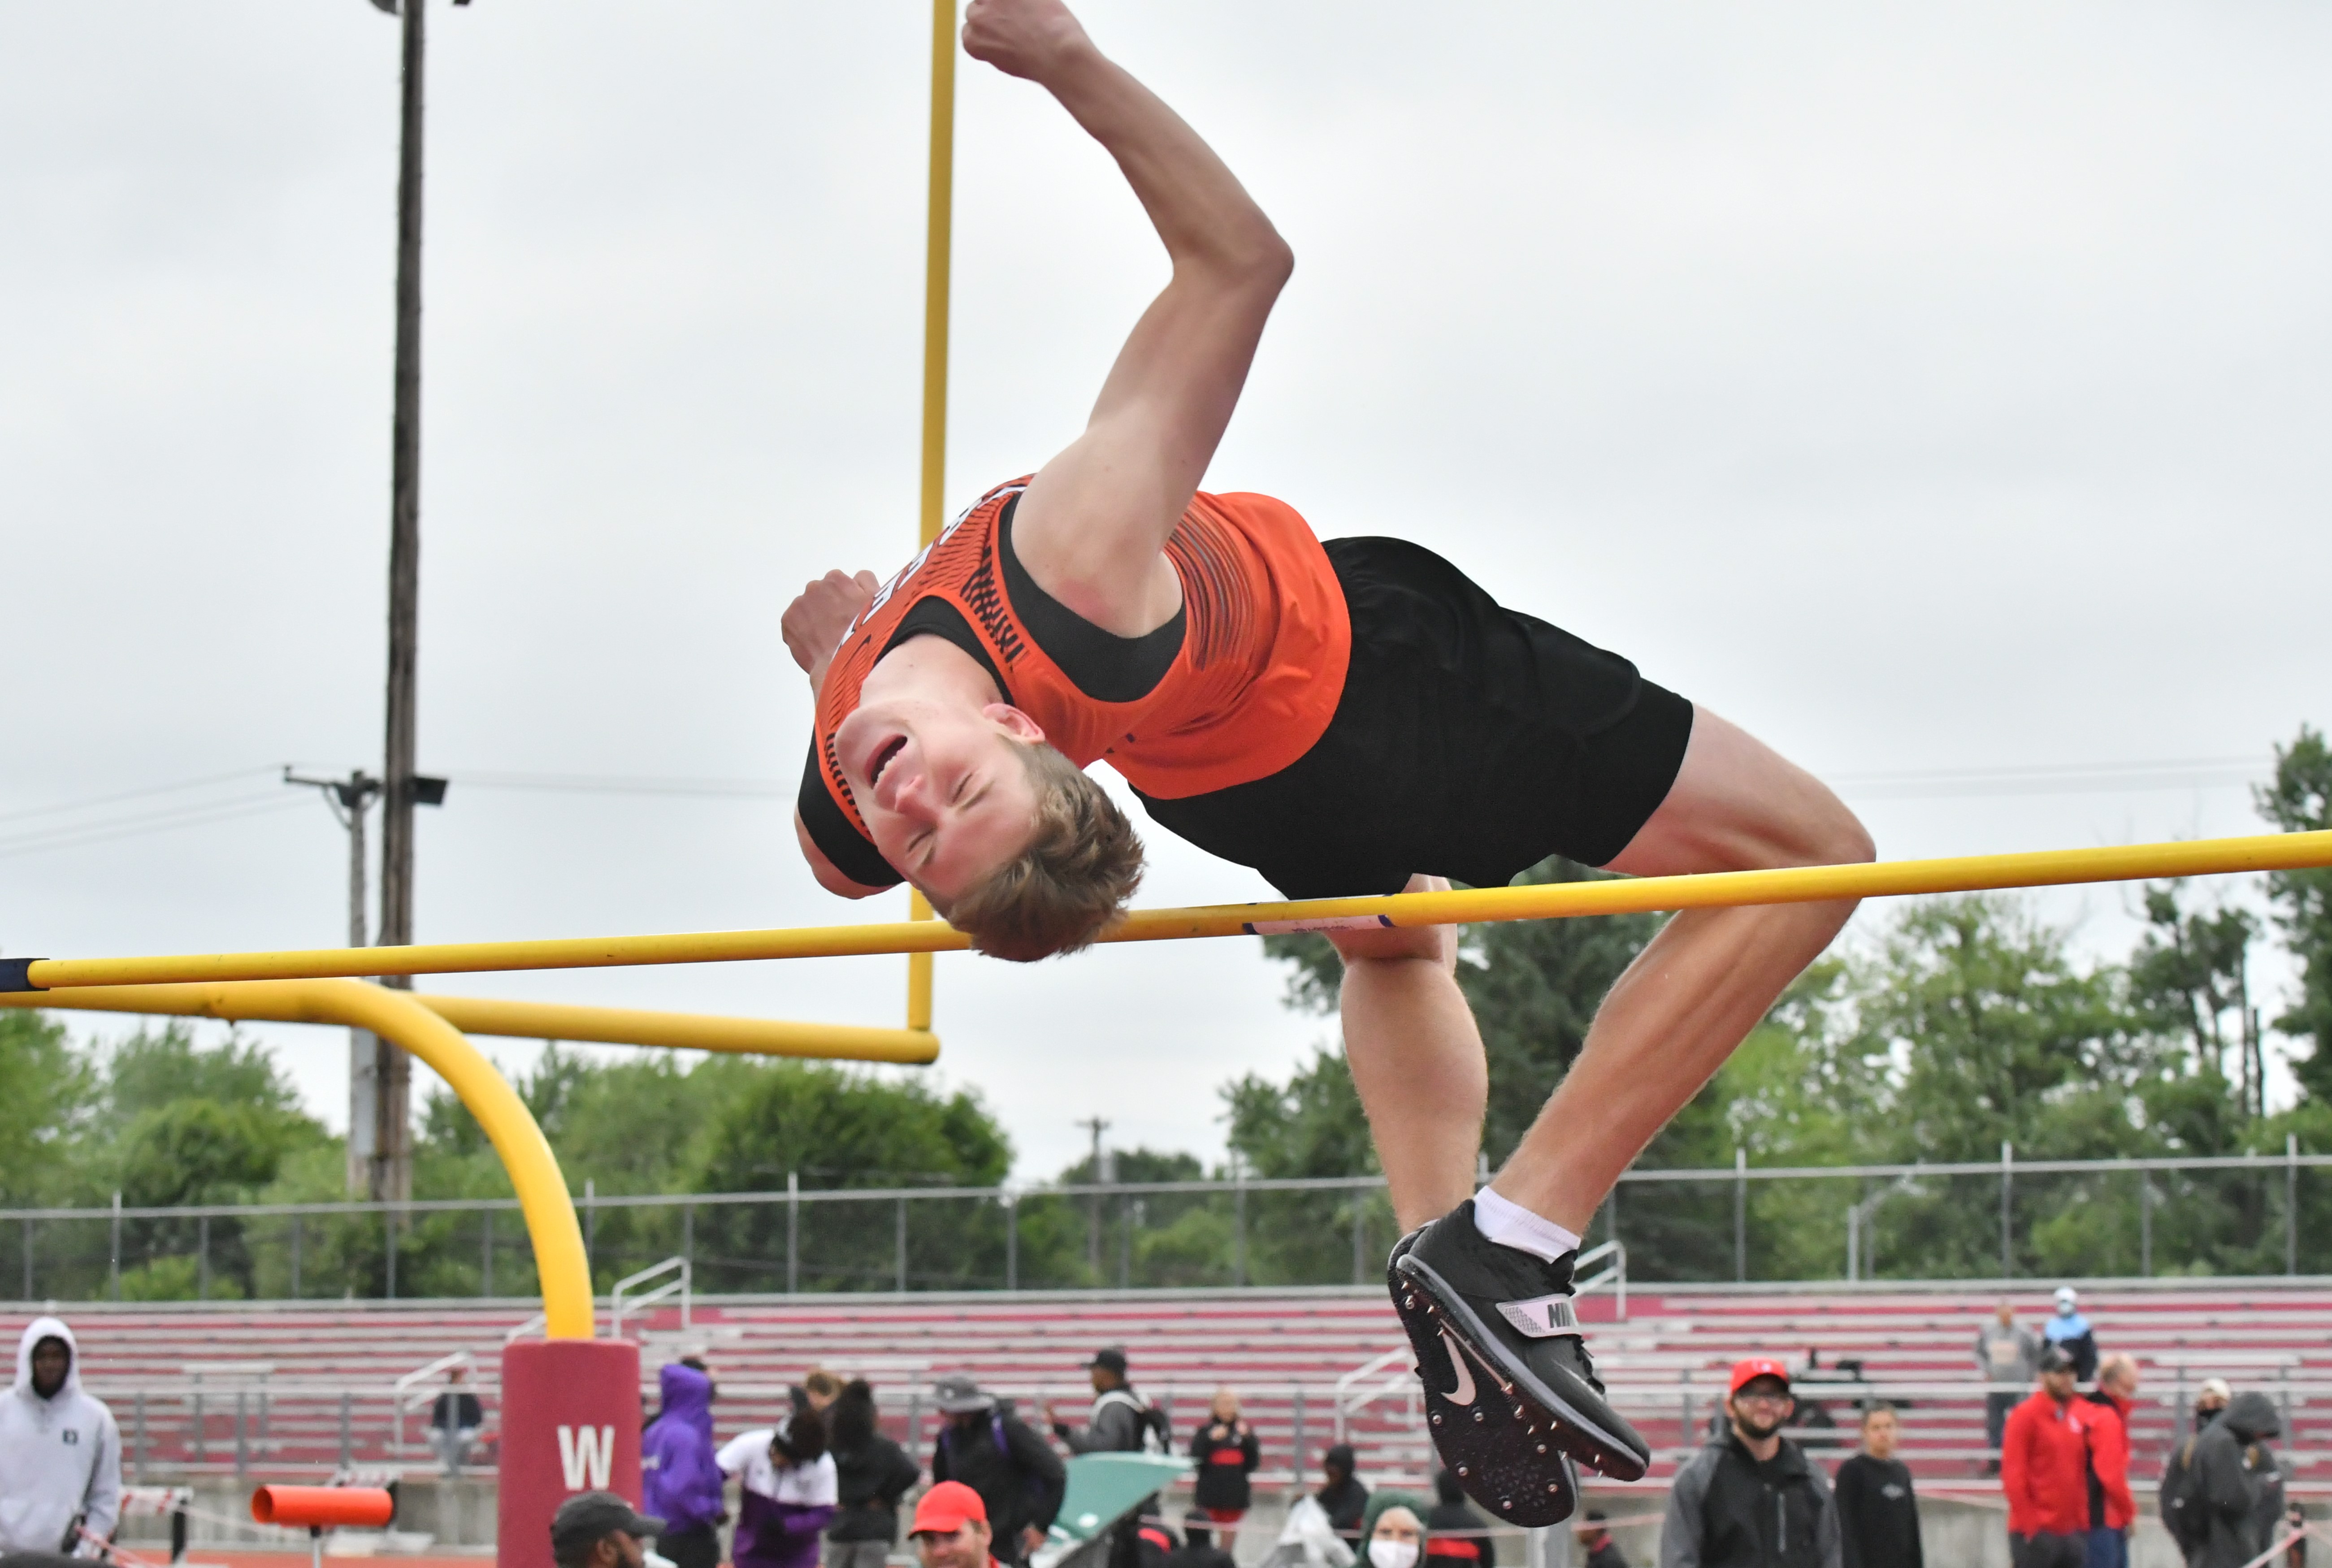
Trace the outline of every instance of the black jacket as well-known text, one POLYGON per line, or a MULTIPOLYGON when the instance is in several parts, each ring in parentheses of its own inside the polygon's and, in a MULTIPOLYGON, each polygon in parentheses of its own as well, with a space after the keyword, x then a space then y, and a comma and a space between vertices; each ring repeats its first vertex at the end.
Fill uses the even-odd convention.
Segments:
POLYGON ((1063 1461, 1039 1436, 1010 1411, 1000 1408, 966 1428, 951 1420, 941 1429, 934 1443, 930 1472, 933 1482, 951 1479, 962 1482, 980 1495, 989 1515, 997 1553, 1009 1560, 1018 1559, 1018 1538, 1025 1526, 1047 1529, 1057 1514, 1066 1485, 1063 1461))
POLYGON ((1249 1475, 1259 1466, 1259 1445, 1252 1429, 1241 1420, 1235 1429, 1209 1420, 1193 1433, 1188 1450, 1196 1467, 1194 1501, 1201 1508, 1245 1510, 1251 1503, 1249 1475))
POLYGON ((1760 1464, 1729 1430, 1724 1440, 1705 1448, 1680 1468, 1671 1487, 1660 1542, 1660 1568, 1841 1568, 1838 1513, 1827 1481, 1794 1443, 1783 1439, 1773 1458, 1760 1464))
POLYGON ((1843 1568, 1925 1568, 1919 1519, 1910 1473, 1902 1462, 1858 1454, 1840 1464, 1834 1485, 1843 1568))
POLYGON ((1429 1510, 1424 1522, 1428 1536, 1425 1554, 1431 1562, 1426 1568, 1496 1568, 1496 1544, 1487 1534, 1488 1522, 1466 1503, 1437 1503, 1429 1510))
POLYGON ((2282 1513, 2283 1488, 2279 1465, 2264 1439, 2280 1433, 2280 1421, 2274 1405, 2264 1394, 2249 1391, 2237 1395, 2222 1416, 2195 1440, 2191 1458, 2204 1518, 2196 1526, 2200 1547, 2189 1560, 2191 1568, 2241 1568, 2264 1551, 2272 1539, 2273 1523, 2282 1513))
POLYGON ((838 1509, 825 1535, 836 1542, 879 1541, 894 1544, 898 1538, 897 1508, 902 1496, 920 1477, 920 1468, 900 1445, 877 1432, 846 1448, 837 1444, 829 1449, 836 1462, 838 1509))
POLYGON ((1370 1495, 1369 1489, 1355 1477, 1349 1476, 1339 1485, 1332 1487, 1324 1486, 1314 1495, 1327 1515, 1331 1526, 1341 1535, 1356 1538, 1364 1516, 1370 1495))

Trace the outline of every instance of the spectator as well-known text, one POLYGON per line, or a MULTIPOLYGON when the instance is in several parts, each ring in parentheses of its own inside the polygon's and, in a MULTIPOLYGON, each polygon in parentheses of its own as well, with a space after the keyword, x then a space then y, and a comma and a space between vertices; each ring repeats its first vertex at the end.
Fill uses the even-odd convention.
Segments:
POLYGON ((1432 1568, 1496 1568, 1496 1547, 1488 1534, 1489 1523, 1469 1505, 1456 1473, 1444 1467, 1435 1477, 1437 1501, 1425 1518, 1428 1534, 1425 1554, 1435 1561, 1432 1568))
POLYGON ((662 1366, 659 1374, 661 1410, 642 1437, 643 1506, 665 1523, 657 1538, 657 1551, 681 1568, 716 1568, 722 1559, 718 1526, 725 1520, 724 1477, 714 1442, 711 1407, 715 1392, 713 1381, 702 1363, 684 1360, 662 1366))
MULTIPOLYGON (((1085 1365, 1094 1397, 1085 1429, 1074 1429, 1061 1420, 1048 1403, 1045 1414, 1056 1436, 1075 1455, 1105 1452, 1163 1453, 1171 1450, 1171 1432, 1164 1429, 1164 1417, 1140 1399, 1130 1382, 1127 1357, 1122 1349, 1112 1347, 1101 1350, 1085 1365)), ((1140 1568, 1142 1521, 1160 1515, 1160 1499, 1154 1495, 1144 1499, 1113 1528, 1109 1568, 1140 1568)))
POLYGON ((1420 1568, 1427 1532, 1418 1506, 1405 1494, 1381 1489, 1371 1497, 1364 1520, 1366 1544, 1362 1554, 1369 1568, 1420 1568))
POLYGON ((1217 1544, 1209 1514, 1202 1509, 1194 1509, 1186 1515, 1182 1544, 1167 1556, 1164 1568, 1236 1568, 1235 1561, 1227 1548, 1217 1544))
POLYGON ((2128 1478, 2131 1452, 2128 1420, 2140 1381, 2135 1362, 2127 1355, 2115 1354, 2101 1362, 2095 1391, 2084 1397, 2092 1409, 2088 1447, 2087 1568, 2128 1568, 2128 1537, 2137 1513, 2128 1478))
POLYGON ((1671 1486, 1659 1545, 1660 1568, 1763 1568, 1809 1563, 1841 1568, 1839 1515, 1826 1479, 1798 1446, 1780 1435, 1795 1408, 1787 1371, 1778 1360, 1758 1357, 1742 1361, 1733 1369, 1725 1407, 1730 1420, 1725 1437, 1705 1447, 1680 1468, 1671 1486))
POLYGON ((1075 1454, 1101 1452, 1166 1452, 1169 1444, 1158 1429, 1163 1418, 1137 1396, 1130 1382, 1127 1358, 1123 1349, 1102 1349, 1085 1366, 1094 1395, 1086 1427, 1078 1430, 1063 1422, 1048 1402, 1044 1412, 1056 1437, 1075 1454))
POLYGON ((1626 1557, 1608 1529, 1601 1526, 1607 1516, 1602 1510, 1591 1508, 1583 1515, 1588 1527, 1578 1532, 1581 1544, 1587 1554, 1583 1568, 1631 1568, 1626 1557))
POLYGON ((477 1395, 464 1387, 467 1367, 458 1363, 447 1370, 445 1389, 434 1398, 429 1421, 428 1444, 440 1459, 445 1477, 457 1477, 484 1423, 483 1406, 477 1395))
POLYGON ((788 1385, 788 1396, 795 1411, 812 1410, 822 1416, 838 1395, 843 1386, 842 1381, 835 1374, 821 1367, 814 1367, 806 1374, 801 1384, 788 1385))
POLYGON ((2088 1406, 2074 1400, 2076 1380, 2071 1358, 2060 1344, 2046 1346, 2040 1358, 2039 1390, 2012 1411, 2005 1429, 2001 1474, 2006 1496, 2013 1568, 2084 1568, 2087 1554, 2088 1406))
POLYGON ((994 1554, 991 1526, 980 1494, 961 1482, 941 1480, 926 1490, 920 1499, 910 1526, 910 1538, 923 1568, 1003 1568, 994 1554))
POLYGON ((1371 1494, 1355 1475, 1355 1452, 1350 1445, 1338 1443, 1326 1450, 1323 1458, 1323 1487, 1314 1495, 1326 1514, 1331 1527, 1347 1539, 1358 1539, 1371 1494))
POLYGON ((1836 1473, 1835 1485, 1843 1568, 1924 1568, 1923 1543, 1912 1478, 1907 1466, 1894 1457, 1899 1439, 1898 1419, 1893 1405, 1876 1401, 1864 1409, 1860 1424, 1861 1451, 1842 1463, 1836 1473))
POLYGON ((2048 1343, 2062 1348, 2071 1359, 2077 1382, 2092 1382, 2098 1372, 2098 1350, 2090 1324, 2078 1310, 2078 1294, 2071 1286, 2060 1286, 2054 1296, 2055 1312, 2044 1325, 2043 1335, 2048 1343))
POLYGON ((106 1405, 81 1390, 77 1343, 69 1326, 54 1316, 33 1317, 21 1334, 13 1396, 0 1402, 0 1552, 51 1552, 85 1557, 98 1554, 97 1543, 112 1535, 120 1508, 120 1448, 117 1424, 106 1405))
POLYGON ((1253 1429, 1244 1420, 1236 1393, 1227 1386, 1215 1391, 1209 1419, 1193 1433, 1189 1452, 1197 1468, 1194 1501, 1220 1535, 1221 1549, 1228 1553, 1235 1546, 1238 1525, 1251 1503, 1250 1476, 1259 1464, 1259 1444, 1253 1429))
POLYGON ((2197 1544, 2189 1555, 2190 1568, 2242 1568, 2268 1549, 2283 1512, 2283 1487, 2279 1463, 2265 1439, 2280 1434, 2280 1422, 2274 1405, 2263 1393, 2247 1391, 2232 1399, 2222 1414, 2194 1442, 2190 1461, 2203 1516, 2195 1532, 2197 1544))
POLYGON ((935 1482, 951 1480, 969 1485, 982 1499, 982 1523, 993 1525, 992 1549, 1011 1563, 1021 1563, 1041 1544, 1057 1513, 1066 1487, 1066 1473, 1060 1459, 1039 1435, 967 1375, 951 1374, 936 1381, 935 1403, 945 1420, 935 1439, 929 1472, 935 1482))
POLYGON ((592 1491, 569 1497, 559 1507, 550 1525, 551 1552, 558 1568, 644 1568, 645 1540, 662 1535, 666 1525, 664 1520, 637 1513, 622 1497, 610 1491, 592 1491))
POLYGON ((837 1487, 837 1514, 827 1531, 826 1568, 882 1568, 898 1535, 897 1510, 902 1498, 921 1476, 920 1468, 899 1445, 880 1433, 874 1393, 864 1379, 846 1383, 827 1411, 837 1487))
POLYGON ((836 1512, 838 1491, 835 1459, 827 1450, 827 1430, 822 1418, 812 1409, 792 1412, 774 1428, 751 1429, 729 1440, 718 1452, 719 1468, 740 1482, 741 1501, 731 1555, 735 1568, 811 1568, 817 1562, 819 1535, 836 1512))
POLYGON ((2191 1563, 2208 1537, 2207 1516, 2191 1463, 2201 1435, 2224 1412, 2232 1394, 2224 1379, 2213 1377, 2204 1380, 2193 1410, 2193 1432, 2182 1441, 2174 1444, 2157 1486, 2158 1509, 2165 1527, 2191 1563))
POLYGON ((1986 1445, 1991 1451, 1984 1473, 1996 1475, 2006 1415, 2031 1387, 2036 1376, 2040 1343, 2033 1334, 2017 1325, 2012 1305, 2004 1297, 1997 1305, 1994 1323, 1980 1332, 1975 1343, 1975 1356, 1981 1375, 1990 1384, 2012 1386, 1989 1389, 1985 1396, 1986 1445))
POLYGON ((2232 1389, 2223 1378, 2213 1377, 2203 1382, 2193 1410, 2193 1431, 2198 1435, 2222 1413, 2232 1400, 2232 1389))

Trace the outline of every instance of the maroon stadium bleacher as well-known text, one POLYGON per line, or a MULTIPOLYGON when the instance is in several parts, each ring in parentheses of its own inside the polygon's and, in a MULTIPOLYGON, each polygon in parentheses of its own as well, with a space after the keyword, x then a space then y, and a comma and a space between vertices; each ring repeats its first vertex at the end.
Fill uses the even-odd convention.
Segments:
MULTIPOLYGON (((927 1448, 933 1429, 921 1392, 940 1372, 969 1371, 1036 1416, 1046 1397, 1075 1412, 1089 1396, 1079 1364, 1100 1345, 1125 1346, 1139 1389, 1167 1404, 1186 1433, 1219 1383, 1239 1389, 1264 1444, 1266 1484, 1288 1482, 1300 1421, 1306 1477, 1317 1478, 1319 1452, 1340 1437, 1355 1444, 1365 1477, 1421 1481, 1429 1463, 1396 1323, 1381 1290, 1343 1287, 1297 1291, 698 1298, 686 1328, 670 1305, 626 1322, 626 1333, 642 1336, 647 1403, 658 1360, 693 1350, 710 1357, 722 1388, 715 1411, 722 1436, 772 1420, 804 1372, 817 1365, 874 1383, 892 1434, 927 1448)), ((314 1475, 340 1464, 426 1466, 426 1401, 444 1382, 426 1378, 396 1397, 397 1381, 441 1358, 468 1353, 473 1386, 494 1406, 500 1347, 534 1312, 533 1302, 99 1305, 61 1308, 81 1339, 85 1383, 113 1405, 130 1461, 152 1477, 244 1470, 259 1477, 314 1475)), ((1875 1289, 1830 1286, 1670 1287, 1631 1292, 1624 1321, 1608 1295, 1582 1302, 1599 1365, 1620 1404, 1659 1451, 1650 1481, 1662 1481, 1712 1414, 1729 1363, 1747 1353, 1773 1353, 1821 1378, 1860 1375, 1867 1384, 1802 1382, 1801 1395, 1821 1405, 1848 1448, 1858 1401, 1873 1389, 1905 1405, 1906 1455, 1926 1488, 1982 1490, 1983 1402, 1971 1346, 2001 1293, 1982 1285, 1875 1289)), ((2197 1384, 2214 1374, 2284 1403, 2294 1481, 2317 1491, 2316 1452, 2332 1433, 2332 1288, 2247 1280, 2175 1286, 2100 1283, 2083 1291, 2101 1345, 2138 1358, 2146 1382, 2135 1430, 2137 1474, 2156 1474, 2197 1384)), ((2035 1328, 2049 1309, 2043 1287, 2012 1287, 2022 1321, 2035 1328)), ((21 1309, 5 1320, 14 1333, 33 1315, 21 1309)))

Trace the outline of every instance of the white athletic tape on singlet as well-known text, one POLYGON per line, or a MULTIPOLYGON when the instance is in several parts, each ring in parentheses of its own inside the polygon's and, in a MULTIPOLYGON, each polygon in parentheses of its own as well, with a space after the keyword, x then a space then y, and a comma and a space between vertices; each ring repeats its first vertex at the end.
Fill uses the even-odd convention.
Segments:
POLYGON ((1342 931, 1386 929, 1393 926, 1392 919, 1384 915, 1354 915, 1304 920, 1248 922, 1243 926, 1247 934, 1265 935, 1342 931))
POLYGON ((1499 1303, 1499 1313, 1520 1332, 1530 1337, 1582 1336, 1582 1333, 1569 1295, 1558 1293, 1535 1298, 1499 1303))

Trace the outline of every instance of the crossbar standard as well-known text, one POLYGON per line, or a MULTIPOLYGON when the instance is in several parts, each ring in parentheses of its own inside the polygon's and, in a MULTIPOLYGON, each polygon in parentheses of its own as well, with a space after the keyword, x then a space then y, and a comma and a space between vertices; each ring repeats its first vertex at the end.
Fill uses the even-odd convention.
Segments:
MULTIPOLYGON (((1881 897, 2320 868, 2332 865, 2332 830, 2098 848, 1954 857, 1133 912, 1099 940, 1115 942, 1384 927, 1407 927, 1881 897)), ((936 922, 611 937, 106 959, 0 960, 0 992, 38 991, 62 987, 433 974, 730 961, 960 951, 971 945, 964 934, 936 922)))

